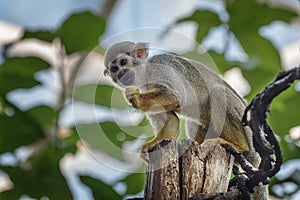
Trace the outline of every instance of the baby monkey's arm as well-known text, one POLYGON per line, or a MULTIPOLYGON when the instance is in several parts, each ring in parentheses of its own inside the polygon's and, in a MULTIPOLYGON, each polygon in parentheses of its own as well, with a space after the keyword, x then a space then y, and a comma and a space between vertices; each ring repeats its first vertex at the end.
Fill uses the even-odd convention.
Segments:
POLYGON ((128 86, 130 87, 125 88, 125 95, 127 100, 131 103, 134 108, 143 112, 162 112, 171 111, 179 108, 180 104, 178 100, 175 97, 175 96, 165 91, 160 88, 154 88, 143 93, 140 93, 139 89, 137 87, 133 86, 128 86))

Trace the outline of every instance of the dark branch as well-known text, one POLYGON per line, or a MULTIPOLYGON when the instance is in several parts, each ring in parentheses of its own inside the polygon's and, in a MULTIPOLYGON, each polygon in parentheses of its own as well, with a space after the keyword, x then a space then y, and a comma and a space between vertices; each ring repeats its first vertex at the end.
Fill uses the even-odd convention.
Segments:
POLYGON ((250 189, 256 186, 261 182, 265 183, 268 182, 268 179, 275 175, 280 169, 283 159, 279 144, 272 130, 266 122, 267 114, 269 111, 269 107, 273 99, 286 89, 296 80, 300 79, 300 68, 298 67, 289 70, 281 73, 276 76, 275 80, 268 85, 263 91, 254 98, 250 104, 246 109, 243 118, 243 124, 249 126, 253 132, 253 143, 256 150, 262 158, 262 161, 259 167, 259 172, 258 172, 249 178, 248 185, 250 189))
POLYGON ((273 99, 289 87, 295 80, 300 79, 300 68, 298 67, 278 74, 276 77, 265 89, 254 98, 250 104, 246 109, 243 117, 242 122, 244 126, 249 126, 253 133, 253 144, 256 150, 259 154, 261 158, 261 162, 257 172, 255 171, 245 164, 245 158, 243 158, 242 154, 235 152, 235 149, 226 147, 235 157, 245 171, 245 174, 242 176, 238 175, 236 178, 231 181, 231 185, 236 185, 239 189, 242 187, 236 184, 239 180, 235 180, 238 179, 246 179, 245 186, 249 192, 253 192, 253 188, 259 185, 259 183, 268 184, 270 178, 276 174, 280 169, 283 159, 282 153, 278 142, 272 130, 269 126, 266 120, 270 105, 273 99))

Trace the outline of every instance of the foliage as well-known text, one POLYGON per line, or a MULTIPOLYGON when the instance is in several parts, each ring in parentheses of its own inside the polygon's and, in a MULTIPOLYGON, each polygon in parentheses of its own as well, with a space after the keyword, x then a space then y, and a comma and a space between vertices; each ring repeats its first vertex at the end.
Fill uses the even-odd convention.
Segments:
MULTIPOLYGON (((60 160, 68 153, 75 153, 77 148, 76 144, 80 137, 73 133, 63 138, 59 134, 60 128, 58 124, 60 113, 69 97, 65 96, 61 96, 57 99, 63 100, 52 107, 46 106, 37 106, 27 111, 22 111, 7 99, 7 94, 11 91, 22 88, 30 88, 41 84, 34 77, 36 72, 54 67, 42 59, 35 57, 14 57, 7 58, 0 68, 1 84, 0 91, 1 97, 0 112, 0 123, 1 127, 0 138, 1 145, 0 154, 11 152, 17 162, 13 165, 1 164, 0 168, 3 172, 7 173, 13 183, 13 189, 0 193, 0 199, 18 199, 23 195, 39 199, 43 197, 47 197, 51 199, 72 199, 72 195, 65 179, 60 170, 60 160), (26 147, 34 150, 29 158, 24 161, 17 158, 16 151, 21 147, 26 147)), ((56 38, 60 38, 68 54, 80 51, 89 51, 98 45, 98 40, 105 28, 105 22, 98 17, 90 13, 86 13, 76 14, 68 18, 57 31, 53 32, 37 31, 39 32, 25 32, 23 39, 34 38, 49 42, 51 42, 56 38)), ((63 85, 65 80, 61 80, 63 85)))
MULTIPOLYGON (((59 124, 61 112, 72 100, 93 105, 100 105, 107 108, 126 109, 130 106, 123 99, 121 91, 111 86, 93 84, 74 86, 76 73, 79 69, 82 59, 76 63, 70 79, 65 79, 64 74, 68 70, 63 61, 73 54, 80 54, 83 59, 93 48, 97 47, 99 38, 105 30, 105 21, 90 13, 86 12, 69 17, 58 30, 51 32, 47 31, 25 32, 22 40, 32 38, 51 43, 59 53, 57 60, 63 62, 58 62, 57 66, 50 66, 54 64, 37 57, 6 57, 5 62, 0 66, 1 84, 0 91, 1 97, 0 112, 0 123, 1 127, 0 136, 0 156, 9 153, 16 159, 16 163, 7 165, 0 162, 0 170, 6 173, 13 183, 13 188, 0 193, 0 199, 18 199, 24 195, 38 199, 45 197, 52 199, 73 199, 72 194, 66 180, 61 171, 60 161, 67 154, 75 154, 78 150, 78 142, 85 143, 91 149, 100 151, 120 160, 124 160, 122 153, 123 142, 131 141, 137 138, 141 133, 140 129, 132 126, 122 127, 112 122, 106 122, 98 123, 94 122, 79 124, 73 127, 68 127, 69 134, 65 136, 60 133, 62 128, 59 124), (57 70, 60 77, 60 86, 62 90, 58 95, 57 102, 52 106, 37 106, 25 111, 21 110, 6 97, 8 93, 17 89, 27 89, 42 84, 35 79, 35 74, 40 70, 57 70), (25 148, 34 151, 26 160, 17 157, 18 148, 25 148), (122 140, 117 138, 118 134, 122 136, 122 140), (99 134, 99 126, 103 134, 99 134), (126 130, 134 134, 128 135, 126 130), (80 135, 81 130, 84 134, 80 135)), ((125 195, 139 193, 142 189, 145 175, 137 172, 117 181, 127 185, 127 191, 123 194, 117 194, 113 186, 94 178, 86 176, 80 176, 80 180, 91 189, 95 199, 123 199, 125 195)))
MULTIPOLYGON (((133 141, 144 129, 132 127, 122 127, 113 122, 108 122, 79 124, 75 127, 68 127, 71 134, 61 137, 58 121, 62 110, 70 101, 70 94, 63 92, 59 96, 57 104, 52 107, 48 106, 38 106, 26 111, 22 111, 7 99, 7 94, 16 89, 33 87, 42 84, 34 78, 35 73, 41 70, 54 68, 48 62, 36 57, 7 57, 0 67, 0 75, 1 79, 0 88, 0 154, 11 153, 17 160, 16 164, 8 166, 0 162, 0 170, 8 174, 14 185, 12 189, 0 193, 0 199, 17 199, 24 194, 39 199, 46 196, 52 199, 71 199, 72 195, 59 166, 61 159, 68 153, 76 153, 78 141, 83 140, 93 148, 120 160, 124 160, 121 149, 126 141, 133 141), (25 146, 34 150, 27 160, 19 160, 16 156, 17 149, 25 146), (101 126, 103 133, 110 132, 110 134, 96 134, 101 126), (88 130, 85 136, 79 134, 81 129, 88 130), (125 137, 121 140, 117 138, 118 133, 125 137), (110 142, 116 148, 111 148, 110 142), (127 131, 134 135, 126 134, 127 131)), ((246 99, 250 100, 270 82, 276 74, 282 70, 278 53, 273 44, 258 33, 261 28, 279 19, 288 23, 297 15, 291 11, 284 8, 272 7, 265 3, 259 3, 253 0, 229 0, 224 3, 230 19, 221 20, 217 14, 211 11, 197 10, 188 17, 176 21, 177 25, 186 21, 192 21, 198 24, 196 40, 200 44, 212 28, 220 26, 227 28, 229 41, 231 36, 235 36, 249 57, 244 61, 230 61, 226 59, 227 48, 226 44, 223 52, 219 53, 212 50, 208 52, 222 73, 233 67, 239 67, 253 89, 246 99)), ((58 30, 51 32, 47 31, 25 32, 23 39, 34 38, 51 43, 56 38, 60 38, 65 49, 66 56, 76 53, 88 52, 98 45, 98 40, 105 30, 105 21, 94 15, 86 12, 69 17, 58 30)), ((300 152, 293 142, 285 140, 290 128, 299 125, 298 114, 300 99, 299 92, 290 89, 273 101, 271 108, 271 116, 269 120, 272 128, 279 135, 281 146, 284 152, 285 161, 297 158, 300 152)), ((121 92, 110 86, 92 84, 84 85, 74 88, 71 81, 71 85, 61 80, 61 86, 63 90, 74 91, 74 100, 92 104, 100 105, 109 109, 125 109, 129 107, 124 101, 118 101, 123 99, 121 92), (114 102, 117 98, 118 102, 114 102)), ((86 176, 81 176, 80 180, 91 189, 95 199, 122 199, 127 195, 135 194, 143 190, 144 175, 140 173, 130 173, 118 182, 127 184, 127 188, 124 194, 117 193, 113 188, 114 183, 110 185, 100 180, 86 176)), ((202 56, 195 52, 190 52, 190 56, 197 58, 202 56)), ((277 179, 272 179, 272 185, 279 183, 277 179)))
POLYGON ((95 199, 102 199, 106 200, 113 199, 119 200, 118 199, 122 200, 122 196, 117 193, 116 192, 111 186, 106 184, 99 180, 95 179, 91 177, 83 176, 80 177, 80 178, 83 183, 87 185, 91 188, 93 192, 93 197, 94 195, 95 199))

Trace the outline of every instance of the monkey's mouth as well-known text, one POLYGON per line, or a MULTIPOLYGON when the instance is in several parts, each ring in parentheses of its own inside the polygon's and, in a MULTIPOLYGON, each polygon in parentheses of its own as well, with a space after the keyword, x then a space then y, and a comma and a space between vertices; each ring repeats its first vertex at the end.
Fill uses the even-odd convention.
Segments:
POLYGON ((131 85, 133 84, 135 79, 135 75, 133 71, 133 70, 128 69, 124 69, 120 71, 118 75, 118 79, 122 84, 127 85, 131 85))

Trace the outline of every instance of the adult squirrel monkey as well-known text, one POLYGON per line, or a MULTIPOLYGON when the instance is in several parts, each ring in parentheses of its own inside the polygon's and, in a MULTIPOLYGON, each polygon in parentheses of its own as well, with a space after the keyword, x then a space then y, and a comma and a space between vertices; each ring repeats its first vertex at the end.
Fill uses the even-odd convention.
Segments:
MULTIPOLYGON (((147 43, 134 43, 129 41, 126 41, 115 44, 106 51, 104 63, 106 68, 104 74, 110 76, 114 82, 125 89, 125 96, 135 109, 145 112, 156 133, 156 137, 151 141, 143 145, 141 151, 143 157, 148 149, 164 139, 176 139, 179 135, 179 120, 178 115, 183 116, 186 120, 186 133, 199 144, 203 143, 205 139, 213 140, 220 144, 229 144, 244 154, 247 159, 254 167, 258 167, 260 162, 260 158, 253 146, 252 137, 252 132, 247 128, 243 127, 241 121, 246 105, 243 99, 222 79, 217 74, 206 67, 202 64, 176 55, 168 54, 160 54, 152 57, 148 57, 149 48, 147 43)), ((258 187, 253 195, 253 199, 267 199, 267 191, 264 185, 258 187)))

